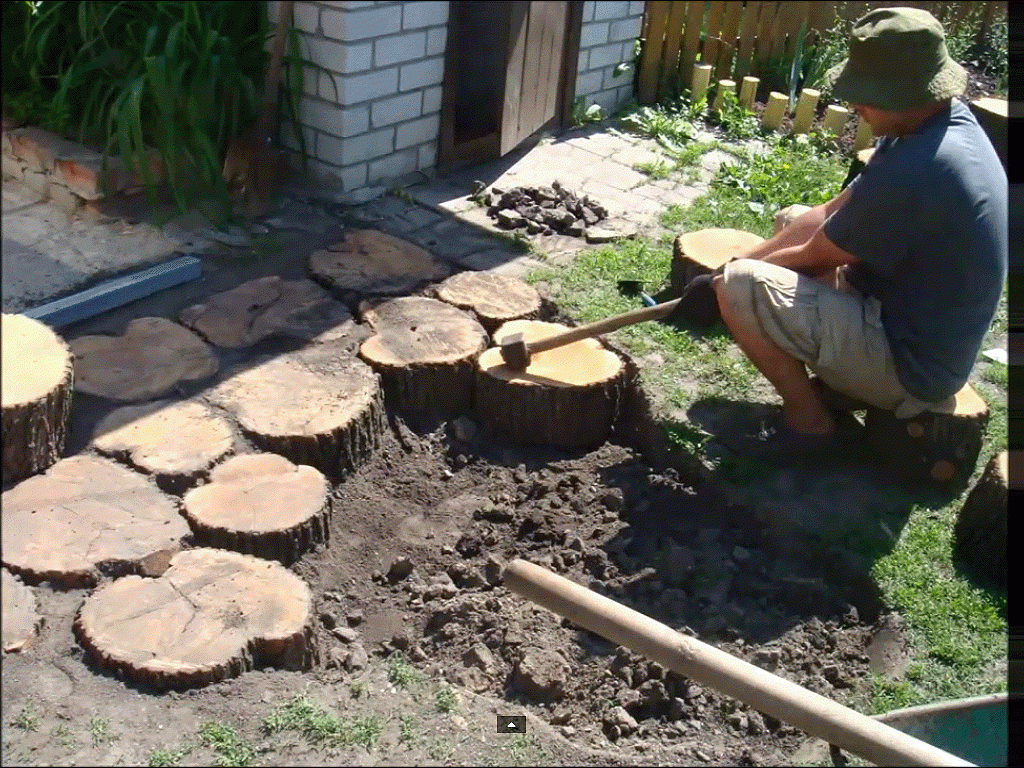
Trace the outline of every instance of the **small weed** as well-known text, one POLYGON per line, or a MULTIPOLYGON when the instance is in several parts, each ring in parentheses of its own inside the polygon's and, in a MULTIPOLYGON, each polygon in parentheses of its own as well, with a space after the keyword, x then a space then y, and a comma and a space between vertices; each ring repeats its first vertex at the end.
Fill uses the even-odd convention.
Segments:
POLYGON ((431 759, 440 762, 445 763, 451 758, 454 753, 454 748, 449 742, 439 738, 435 738, 431 743, 428 749, 428 754, 431 759))
POLYGON ((415 199, 403 188, 397 187, 391 190, 390 194, 406 203, 411 205, 416 203, 415 199))
POLYGON ((51 731, 51 737, 59 746, 68 747, 73 743, 73 738, 69 729, 66 725, 60 724, 51 731))
POLYGON ((93 744, 93 746, 97 746, 109 740, 108 727, 108 722, 105 718, 94 717, 90 720, 89 729, 93 744))
POLYGON ((155 750, 151 755, 147 765, 151 768, 166 768, 177 765, 180 760, 190 752, 190 748, 186 747, 182 747, 173 750, 165 748, 155 750))
POLYGON ((392 684, 404 689, 408 689, 417 685, 421 682, 422 678, 420 674, 413 665, 409 663, 405 655, 400 652, 396 652, 389 658, 388 669, 388 679, 392 684))
POLYGON ((403 744, 412 745, 417 741, 417 730, 414 717, 410 715, 401 715, 399 719, 399 743, 403 744))
POLYGON ((509 746, 512 756, 512 761, 514 765, 521 766, 531 766, 539 764, 539 747, 530 734, 517 734, 510 739, 509 746))
POLYGON ((213 749, 217 757, 216 765, 221 766, 247 766, 256 754, 255 748, 232 727, 213 722, 207 722, 202 725, 199 731, 199 736, 203 745, 213 749))
POLYGON ((365 717, 352 720, 337 717, 329 713, 301 693, 286 703, 275 708, 264 721, 262 728, 265 733, 272 734, 287 731, 292 731, 302 734, 310 743, 337 746, 362 745, 368 750, 375 744, 380 733, 380 723, 376 717, 365 717))
POLYGON ((11 724, 14 727, 27 732, 33 732, 39 729, 39 718, 38 714, 33 706, 27 705, 12 719, 11 724))
POLYGON ((449 686, 444 686, 437 690, 435 696, 435 705, 438 712, 447 714, 451 712, 455 709, 457 701, 455 692, 449 686))
POLYGON ((366 693, 365 684, 361 681, 357 681, 350 684, 350 694, 353 699, 359 699, 366 693))
POLYGON ((600 105, 596 104, 592 104, 584 107, 585 101, 584 97, 578 97, 574 102, 571 114, 571 122, 573 126, 579 126, 588 123, 597 122, 602 119, 602 111, 600 105))
POLYGON ((646 175, 653 180, 659 180, 669 178, 671 170, 668 164, 661 160, 653 162, 641 163, 634 166, 636 170, 646 175))
POLYGON ((718 124, 728 139, 737 140, 743 140, 756 137, 761 131, 755 114, 740 104, 735 93, 727 90, 723 95, 719 110, 716 116, 718 124))
POLYGON ((1008 386, 1008 366, 1000 363, 992 362, 982 374, 984 379, 1005 390, 1008 386))

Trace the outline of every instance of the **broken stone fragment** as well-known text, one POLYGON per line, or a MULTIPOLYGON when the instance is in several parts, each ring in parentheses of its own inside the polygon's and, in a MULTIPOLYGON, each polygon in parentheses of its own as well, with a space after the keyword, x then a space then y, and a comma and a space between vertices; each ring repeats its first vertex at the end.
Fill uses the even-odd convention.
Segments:
POLYGON ((515 210, 502 209, 498 211, 497 216, 500 225, 509 229, 514 229, 525 225, 526 221, 522 215, 515 210))
POLYGON ((392 564, 388 572, 388 579, 394 583, 405 579, 413 572, 414 566, 411 560, 407 557, 402 556, 396 559, 392 564))

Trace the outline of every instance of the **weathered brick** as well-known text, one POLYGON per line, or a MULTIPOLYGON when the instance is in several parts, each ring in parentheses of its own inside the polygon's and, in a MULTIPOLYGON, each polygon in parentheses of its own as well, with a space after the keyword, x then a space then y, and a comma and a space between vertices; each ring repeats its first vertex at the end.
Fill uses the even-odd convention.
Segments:
MULTIPOLYGON (((102 180, 102 159, 88 158, 83 157, 78 159, 68 159, 60 158, 55 161, 52 173, 52 180, 65 186, 78 196, 90 200, 101 199, 104 195, 102 180)), ((129 171, 120 157, 109 157, 107 161, 110 187, 111 191, 119 191, 131 186, 138 186, 145 183, 140 171, 129 171)), ((159 156, 154 149, 148 152, 149 158, 149 171, 157 180, 163 177, 163 166, 159 156)))
POLYGON ((601 70, 596 70, 578 76, 576 87, 576 96, 585 96, 601 90, 603 83, 603 75, 601 70))
POLYGON ((420 146, 418 152, 418 169, 423 169, 432 168, 436 163, 436 157, 437 145, 436 141, 420 146))
POLYGON ((337 165, 341 165, 343 161, 343 139, 337 137, 329 134, 321 134, 318 135, 315 157, 323 161, 337 165))
POLYGON ((366 162, 342 168, 338 174, 341 181, 343 190, 350 190, 362 188, 367 185, 368 171, 368 165, 366 162))
POLYGON ((373 183, 378 181, 392 179, 417 170, 418 156, 418 150, 410 149, 370 162, 368 173, 368 182, 373 183))
POLYGON ((51 202, 69 214, 75 213, 83 204, 83 198, 76 195, 62 185, 51 182, 48 188, 48 197, 51 202))
POLYGON ((627 70, 617 75, 615 73, 616 67, 605 67, 602 85, 602 89, 607 89, 616 88, 624 83, 630 82, 632 78, 632 70, 627 70))
POLYGON ((300 103, 299 116, 302 123, 318 131, 335 135, 340 135, 341 119, 341 109, 333 100, 323 101, 316 99, 303 99, 300 103))
POLYGON ((590 58, 589 65, 591 69, 596 69, 611 65, 616 65, 622 61, 622 47, 621 42, 597 47, 590 50, 590 58))
POLYGON ((429 57, 443 54, 446 48, 448 28, 445 26, 427 30, 427 48, 426 53, 429 57))
POLYGON ((394 128, 383 130, 341 140, 341 165, 347 165, 362 162, 392 154, 394 146, 394 128))
POLYGON ((593 22, 585 24, 581 27, 580 48, 588 48, 607 43, 609 39, 610 26, 609 22, 593 22))
POLYGON ((420 92, 412 92, 372 103, 371 111, 371 123, 375 128, 409 120, 421 116, 422 98, 420 92))
POLYGON ((420 2, 410 3, 403 3, 403 10, 402 29, 415 29, 430 26, 434 26, 446 24, 448 20, 449 4, 446 0, 421 0, 420 2))
POLYGON ((439 127, 439 115, 435 114, 430 116, 408 122, 396 127, 395 149, 402 149, 411 146, 437 140, 439 127))
POLYGON ((627 0, 602 0, 596 3, 594 18, 596 20, 618 19, 627 18, 630 14, 630 2, 627 0))
POLYGON ((577 69, 577 73, 583 73, 589 69, 589 50, 581 50, 578 57, 577 69))
POLYGON ((422 113, 425 115, 440 111, 442 96, 442 86, 435 86, 437 87, 423 89, 423 102, 422 113))
POLYGON ((583 8, 583 21, 586 22, 591 21, 595 18, 596 4, 596 0, 585 0, 583 8))
POLYGON ((346 104, 353 105, 361 102, 391 94, 397 92, 398 82, 398 67, 394 67, 384 70, 378 70, 358 75, 350 75, 339 78, 341 87, 341 101, 346 104))
POLYGON ((294 24, 300 30, 307 33, 315 33, 319 32, 319 26, 320 8, 311 2, 297 2, 294 7, 294 24))
POLYGON ((645 0, 631 0, 629 7, 629 14, 632 16, 642 16, 644 13, 646 4, 645 0))
POLYGON ((101 154, 90 150, 77 143, 65 139, 55 134, 33 126, 28 126, 8 132, 12 155, 24 161, 28 170, 44 171, 48 172, 53 169, 55 160, 62 157, 72 157, 86 159, 99 159, 101 154))
POLYGON ((381 67, 414 60, 422 58, 426 52, 426 33, 422 31, 417 31, 374 40, 374 63, 376 67, 381 67))
POLYGON ((324 35, 345 42, 369 39, 401 31, 401 5, 383 7, 354 11, 337 11, 326 8, 321 11, 321 23, 324 35))
POLYGON ((340 116, 341 120, 340 125, 341 131, 338 135, 345 137, 355 136, 369 130, 370 124, 370 110, 369 105, 364 104, 350 109, 343 109, 340 116))
POLYGON ((49 180, 49 174, 45 172, 26 169, 22 178, 23 183, 30 189, 45 198, 48 194, 49 180))
POLYGON ((2 173, 3 179, 11 179, 22 180, 24 174, 26 170, 26 164, 21 160, 8 153, 3 153, 1 158, 2 162, 2 173))
POLYGON ((442 82, 444 70, 444 61, 443 56, 403 65, 400 69, 399 82, 399 91, 405 91, 410 89, 436 85, 442 82))
POLYGON ((609 36, 609 41, 618 41, 635 39, 641 34, 641 17, 633 17, 635 18, 623 19, 611 22, 609 36))

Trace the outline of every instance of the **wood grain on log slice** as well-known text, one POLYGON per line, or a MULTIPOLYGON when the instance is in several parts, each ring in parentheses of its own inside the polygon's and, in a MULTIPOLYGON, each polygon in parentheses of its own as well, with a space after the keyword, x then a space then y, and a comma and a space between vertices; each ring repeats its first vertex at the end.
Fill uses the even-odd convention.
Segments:
POLYGON ((181 689, 200 686, 237 676, 244 672, 269 665, 297 671, 309 668, 316 652, 312 645, 312 597, 306 582, 277 563, 228 551, 202 548, 177 553, 164 575, 152 579, 134 575, 120 578, 96 590, 84 602, 74 622, 75 637, 95 662, 120 677, 161 689, 181 689))
POLYGON ((340 242, 312 254, 309 260, 310 275, 329 288, 346 295, 350 294, 391 296, 411 293, 418 285, 443 279, 451 273, 451 267, 424 249, 412 243, 376 230, 348 230, 340 242))
POLYGON ((245 348, 271 336, 285 336, 312 341, 328 341, 343 337, 354 324, 347 308, 335 300, 320 286, 309 280, 285 280, 276 275, 248 281, 230 290, 210 297, 206 302, 186 308, 179 315, 180 322, 197 332, 210 343, 223 348, 245 348))
POLYGON ((148 317, 132 320, 122 336, 84 336, 69 342, 76 361, 75 390, 118 402, 136 402, 149 400, 170 394, 178 384, 200 382, 213 376, 218 371, 218 361, 209 347, 193 332, 164 318, 148 317))
POLYGON ((429 412, 444 416, 451 416, 470 410, 472 403, 476 357, 487 347, 487 332, 472 316, 444 302, 424 297, 404 297, 388 301, 366 311, 363 318, 374 328, 375 334, 362 343, 359 354, 381 376, 386 400, 399 411, 417 413, 429 412))
POLYGON ((673 247, 673 256, 670 274, 671 287, 674 295, 679 295, 693 277, 711 272, 762 242, 763 238, 755 234, 739 230, 731 229, 711 228, 684 233, 676 237, 673 247))
POLYGON ((33 590, 24 584, 6 569, 0 571, 2 602, 2 640, 4 652, 17 652, 23 650, 31 644, 42 624, 42 619, 37 612, 37 602, 33 590))
POLYGON ((991 458, 978 481, 968 495, 959 513, 954 529, 954 552, 978 572, 1004 587, 1007 583, 1007 522, 1010 475, 1008 451, 1002 451, 991 458))
MULTIPOLYGON (((621 404, 625 386, 625 367, 621 359, 595 339, 585 339, 553 350, 533 354, 526 371, 517 371, 504 366, 498 346, 487 349, 478 359, 476 409, 481 420, 521 442, 567 448, 591 447, 599 444, 607 438, 621 404)), ((520 319, 507 323, 495 333, 494 340, 497 345, 510 334, 519 333, 529 342, 566 330, 565 325, 520 319)))
POLYGON ((437 298, 461 309, 473 311, 488 333, 492 333, 504 323, 514 320, 535 318, 541 307, 540 296, 534 288, 521 280, 508 276, 484 272, 467 271, 451 276, 437 287, 437 298))
POLYGON ((169 493, 181 493, 198 479, 214 464, 233 450, 234 434, 231 424, 206 405, 196 402, 157 401, 149 404, 122 407, 110 413, 97 425, 92 443, 99 452, 122 459, 141 471, 153 475, 158 485, 169 493))
POLYGON ((294 464, 276 453, 235 456, 214 469, 208 484, 190 490, 183 498, 183 511, 200 544, 239 552, 291 564, 316 544, 327 541, 330 510, 328 496, 330 489, 327 479, 313 467, 294 464))
POLYGON ((43 471, 55 463, 64 451, 72 398, 73 376, 72 355, 67 345, 47 325, 23 315, 5 314, 0 317, 0 363, 3 440, 3 483, 12 483, 43 471))
POLYGON ((989 408, 969 385, 965 385, 955 396, 955 402, 944 412, 929 411, 908 419, 897 419, 893 413, 876 408, 868 408, 865 417, 866 438, 872 452, 898 476, 910 481, 929 481, 941 485, 966 482, 974 471, 989 418, 989 408))
POLYGON ((188 524, 178 512, 175 500, 159 491, 142 475, 121 466, 110 460, 91 456, 76 456, 59 461, 44 474, 30 478, 3 494, 1 515, 3 524, 2 551, 3 564, 31 584, 47 580, 71 587, 92 586, 102 573, 121 573, 135 571, 142 559, 156 551, 178 547, 189 533, 188 524))
POLYGON ((228 373, 225 380, 210 390, 208 399, 233 413, 242 429, 260 448, 283 456, 298 464, 310 465, 335 478, 356 468, 369 458, 378 445, 384 426, 383 398, 377 375, 362 361, 348 356, 332 344, 320 344, 290 353, 257 358, 228 373))

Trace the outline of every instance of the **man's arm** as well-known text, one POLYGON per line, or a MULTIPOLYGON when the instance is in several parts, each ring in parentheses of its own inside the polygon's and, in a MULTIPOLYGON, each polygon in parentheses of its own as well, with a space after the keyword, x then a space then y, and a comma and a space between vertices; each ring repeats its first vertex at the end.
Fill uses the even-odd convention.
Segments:
POLYGON ((778 233, 753 248, 738 258, 763 259, 782 249, 808 243, 815 234, 823 225, 826 219, 842 206, 849 197, 851 187, 848 187, 830 201, 814 207, 795 219, 778 233))
POLYGON ((803 244, 782 248, 764 257, 763 261, 790 269, 801 273, 814 274, 848 264, 857 264, 858 258, 833 244, 824 233, 824 228, 820 226, 810 239, 803 244))

